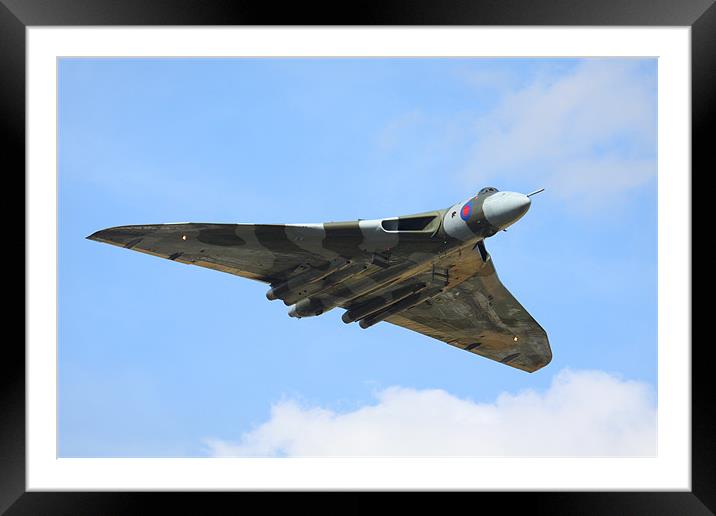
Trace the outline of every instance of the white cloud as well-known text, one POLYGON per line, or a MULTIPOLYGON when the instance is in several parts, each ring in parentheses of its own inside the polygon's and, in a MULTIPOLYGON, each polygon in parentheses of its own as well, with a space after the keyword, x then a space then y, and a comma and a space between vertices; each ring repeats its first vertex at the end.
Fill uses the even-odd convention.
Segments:
POLYGON ((569 74, 539 76, 527 86, 505 94, 493 110, 477 119, 473 128, 476 141, 470 153, 466 176, 471 186, 500 178, 509 177, 532 187, 544 186, 564 199, 595 206, 618 200, 620 196, 656 177, 656 93, 652 76, 644 72, 636 60, 585 60, 569 74))
POLYGON ((649 385, 633 381, 625 381, 605 372, 563 370, 554 377, 551 386, 543 393, 528 390, 516 394, 502 393, 493 403, 478 403, 457 397, 443 390, 418 390, 400 387, 391 387, 376 393, 377 403, 345 413, 338 413, 319 407, 303 407, 295 401, 284 401, 273 405, 269 421, 242 435, 236 443, 211 438, 204 441, 211 456, 424 456, 428 455, 557 456, 633 456, 654 455, 656 451, 656 409, 649 385))

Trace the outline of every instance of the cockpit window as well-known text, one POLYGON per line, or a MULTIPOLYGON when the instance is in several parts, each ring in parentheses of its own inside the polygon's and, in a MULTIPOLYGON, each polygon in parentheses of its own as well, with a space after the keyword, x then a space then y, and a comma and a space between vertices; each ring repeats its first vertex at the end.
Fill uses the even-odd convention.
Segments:
POLYGON ((479 194, 483 194, 488 193, 495 192, 499 191, 495 188, 493 187, 488 187, 481 189, 479 192, 479 194))

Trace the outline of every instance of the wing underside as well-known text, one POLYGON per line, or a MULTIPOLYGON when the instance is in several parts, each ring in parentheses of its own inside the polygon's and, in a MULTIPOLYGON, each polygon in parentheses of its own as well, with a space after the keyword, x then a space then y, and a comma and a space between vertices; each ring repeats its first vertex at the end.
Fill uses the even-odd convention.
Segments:
POLYGON ((492 264, 491 256, 487 255, 487 261, 480 267, 479 272, 459 284, 424 302, 400 313, 387 318, 388 322, 413 330, 473 353, 528 372, 536 371, 549 363, 552 355, 547 336, 543 329, 501 283, 492 264))
POLYGON ((212 269, 269 283, 286 279, 287 275, 303 264, 326 262, 327 258, 320 244, 324 237, 322 229, 311 226, 301 226, 233 224, 179 223, 171 224, 120 226, 99 231, 88 237, 90 239, 184 263, 212 269))

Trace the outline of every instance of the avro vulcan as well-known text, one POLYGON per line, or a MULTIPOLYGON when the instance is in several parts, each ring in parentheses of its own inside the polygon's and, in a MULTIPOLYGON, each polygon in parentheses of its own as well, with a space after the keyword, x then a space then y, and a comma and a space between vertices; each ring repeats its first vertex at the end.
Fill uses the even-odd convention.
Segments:
POLYGON ((281 300, 290 308, 288 314, 296 318, 317 316, 337 307, 345 309, 342 319, 346 323, 357 322, 362 329, 384 321, 413 330, 470 352, 528 372, 536 371, 549 363, 552 355, 546 332, 500 282, 484 241, 519 220, 530 209, 531 197, 542 189, 527 195, 488 187, 480 190, 478 194, 447 209, 389 218, 313 224, 253 224, 183 223, 119 226, 98 231, 87 238, 179 262, 213 269, 267 283, 270 287, 265 296, 270 300, 281 300))

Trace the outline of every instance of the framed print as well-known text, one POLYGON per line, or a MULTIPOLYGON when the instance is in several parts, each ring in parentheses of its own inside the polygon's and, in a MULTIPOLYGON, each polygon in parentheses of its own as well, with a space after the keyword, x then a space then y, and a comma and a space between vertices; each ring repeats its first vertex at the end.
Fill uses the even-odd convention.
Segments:
POLYGON ((596 5, 587 3, 412 5, 363 9, 350 18, 327 11, 281 11, 213 2, 131 5, 2 1, 3 108, 8 154, 26 174, 26 345, 8 347, 3 393, 7 431, 2 435, 2 508, 10 513, 98 513, 120 507, 132 510, 171 491, 220 491, 246 497, 250 491, 450 491, 501 499, 516 491, 524 508, 549 503, 552 512, 709 513, 715 505, 708 347, 691 338, 691 170, 713 163, 706 128, 712 123, 716 10, 710 2, 596 5))

